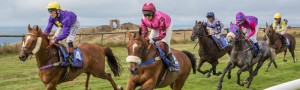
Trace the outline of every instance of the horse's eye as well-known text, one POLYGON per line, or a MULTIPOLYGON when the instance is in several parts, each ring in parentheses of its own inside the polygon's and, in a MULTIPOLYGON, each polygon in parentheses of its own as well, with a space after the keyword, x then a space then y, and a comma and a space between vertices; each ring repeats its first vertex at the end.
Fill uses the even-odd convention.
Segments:
POLYGON ((237 33, 240 31, 238 30, 234 31, 237 33))

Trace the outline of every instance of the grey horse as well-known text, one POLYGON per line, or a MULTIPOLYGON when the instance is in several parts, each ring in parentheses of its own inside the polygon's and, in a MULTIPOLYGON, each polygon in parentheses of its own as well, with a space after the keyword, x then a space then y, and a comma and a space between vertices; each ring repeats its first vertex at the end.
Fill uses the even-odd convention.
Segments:
POLYGON ((270 48, 266 42, 262 40, 259 40, 258 42, 262 49, 261 50, 258 55, 254 58, 252 51, 252 47, 248 40, 243 38, 246 36, 244 34, 240 29, 239 27, 233 24, 230 28, 230 32, 227 34, 226 38, 229 44, 229 45, 233 46, 233 48, 231 52, 230 60, 224 70, 219 82, 218 87, 217 85, 218 90, 220 90, 222 87, 222 83, 225 75, 228 71, 228 79, 232 78, 231 77, 231 70, 236 66, 240 68, 237 73, 238 78, 237 80, 237 84, 241 85, 239 86, 244 86, 244 84, 248 84, 247 88, 249 88, 254 77, 255 76, 258 74, 258 71, 266 60, 268 59, 272 60, 270 62, 274 61, 274 58, 272 52, 270 48), (244 81, 240 81, 240 76, 243 71, 248 71, 249 73, 249 77, 244 81), (252 70, 254 66, 257 63, 255 70, 252 70))

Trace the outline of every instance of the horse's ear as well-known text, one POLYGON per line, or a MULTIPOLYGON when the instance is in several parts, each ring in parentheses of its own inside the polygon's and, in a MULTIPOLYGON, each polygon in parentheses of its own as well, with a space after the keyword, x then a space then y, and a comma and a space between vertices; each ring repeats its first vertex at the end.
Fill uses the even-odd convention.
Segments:
POLYGON ((197 23, 197 19, 195 22, 195 26, 197 23))
POLYGON ((39 26, 37 25, 35 25, 34 28, 35 31, 38 31, 39 30, 39 26))
POLYGON ((266 21, 266 27, 268 27, 268 23, 266 21))
POLYGON ((230 22, 230 26, 234 25, 232 24, 234 23, 230 22))
POLYGON ((142 35, 142 28, 140 26, 139 31, 139 33, 137 34, 142 35))
POLYGON ((28 25, 28 31, 32 30, 31 29, 31 27, 29 23, 28 25))
POLYGON ((126 33, 129 39, 131 36, 131 34, 127 28, 126 33))

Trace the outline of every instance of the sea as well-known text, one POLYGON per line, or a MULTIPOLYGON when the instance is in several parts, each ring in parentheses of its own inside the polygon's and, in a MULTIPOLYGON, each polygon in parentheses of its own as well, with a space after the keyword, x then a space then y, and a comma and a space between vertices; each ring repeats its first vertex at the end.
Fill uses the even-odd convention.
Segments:
MULTIPOLYGON (((10 27, 2 27, 4 26, 0 27, 0 35, 22 35, 27 33, 27 26, 10 27)), ((21 40, 21 38, 7 37, 0 37, 0 45, 2 45, 6 43, 10 43, 8 44, 13 43, 20 42, 21 40)), ((173 25, 173 29, 175 30, 182 29, 191 29, 193 26, 193 24, 189 25, 173 25)), ((95 26, 91 26, 85 25, 87 26, 81 26, 81 28, 93 27, 97 27, 95 26)), ((293 26, 300 26, 300 25, 290 25, 293 26)), ((42 29, 44 29, 44 26, 42 26, 42 29)), ((258 26, 262 26, 264 25, 260 25, 258 26)), ((54 27, 53 29, 55 29, 54 27)))

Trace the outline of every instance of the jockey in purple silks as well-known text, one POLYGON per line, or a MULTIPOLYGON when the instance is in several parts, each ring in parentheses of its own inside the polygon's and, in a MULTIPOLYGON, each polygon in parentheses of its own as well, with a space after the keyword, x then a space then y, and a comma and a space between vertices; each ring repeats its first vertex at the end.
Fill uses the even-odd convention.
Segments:
POLYGON ((245 16, 242 12, 238 12, 236 15, 236 22, 240 29, 246 28, 245 29, 243 32, 245 33, 245 39, 250 39, 254 44, 257 48, 259 50, 255 50, 255 52, 254 56, 256 56, 258 52, 260 49, 260 48, 257 41, 257 36, 258 28, 257 23, 258 25, 258 19, 254 16, 245 16))
POLYGON ((215 16, 213 12, 208 12, 206 16, 207 18, 208 19, 204 22, 209 35, 212 35, 217 39, 219 40, 215 42, 219 43, 218 44, 218 47, 222 50, 226 47, 222 44, 222 40, 220 39, 220 35, 224 29, 224 25, 219 19, 215 18, 215 16))
POLYGON ((170 44, 171 39, 172 35, 172 26, 171 17, 168 15, 160 11, 156 11, 156 9, 153 3, 149 2, 148 2, 144 4, 142 9, 144 16, 141 21, 140 25, 142 29, 142 36, 149 40, 149 43, 153 43, 157 41, 162 41, 165 47, 164 48, 166 55, 172 62, 174 64, 169 67, 169 69, 172 71, 176 71, 176 69, 174 65, 175 64, 173 56, 171 53, 170 44), (148 35, 148 27, 151 31, 151 32, 149 36, 148 35))
POLYGON ((67 39, 67 42, 69 47, 68 51, 69 53, 69 57, 70 55, 71 59, 74 51, 74 47, 73 44, 75 36, 80 25, 76 15, 74 12, 66 10, 62 10, 58 2, 50 2, 47 7, 50 15, 48 22, 48 24, 44 32, 44 35, 49 35, 50 31, 51 33, 52 28, 54 25, 58 28, 52 40, 50 40, 50 44, 58 43, 60 41, 67 39))

